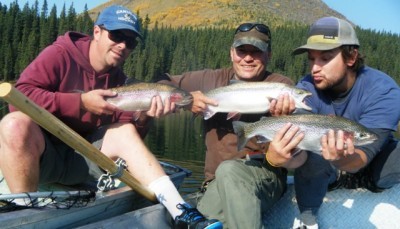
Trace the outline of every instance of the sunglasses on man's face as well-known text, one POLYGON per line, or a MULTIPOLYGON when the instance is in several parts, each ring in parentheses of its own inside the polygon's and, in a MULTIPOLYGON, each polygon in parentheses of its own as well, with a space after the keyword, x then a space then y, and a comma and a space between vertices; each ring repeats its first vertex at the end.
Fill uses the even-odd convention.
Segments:
POLYGON ((242 24, 236 29, 235 34, 237 34, 239 32, 247 32, 253 29, 254 28, 258 31, 268 36, 269 39, 271 39, 271 33, 269 27, 263 24, 249 23, 245 23, 243 24, 242 24))
POLYGON ((133 49, 137 46, 138 42, 136 39, 138 37, 134 36, 129 36, 125 35, 122 31, 118 30, 108 30, 102 27, 99 27, 102 29, 108 31, 108 38, 112 41, 116 43, 119 43, 124 42, 127 48, 129 49, 133 49))

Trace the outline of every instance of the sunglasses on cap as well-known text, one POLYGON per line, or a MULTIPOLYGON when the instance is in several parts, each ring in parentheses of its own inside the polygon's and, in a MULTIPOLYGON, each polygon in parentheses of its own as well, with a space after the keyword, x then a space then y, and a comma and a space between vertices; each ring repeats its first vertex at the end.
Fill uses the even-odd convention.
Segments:
POLYGON ((254 28, 258 31, 266 35, 271 39, 271 33, 269 27, 263 24, 253 23, 246 23, 242 24, 236 29, 235 34, 237 34, 239 32, 247 32, 253 29, 254 28))
POLYGON ((138 42, 137 39, 136 41, 137 36, 129 36, 125 35, 122 31, 118 30, 108 30, 105 28, 100 26, 101 29, 104 30, 108 31, 108 38, 112 41, 116 43, 119 43, 124 42, 127 48, 129 49, 133 49, 137 46, 138 42))

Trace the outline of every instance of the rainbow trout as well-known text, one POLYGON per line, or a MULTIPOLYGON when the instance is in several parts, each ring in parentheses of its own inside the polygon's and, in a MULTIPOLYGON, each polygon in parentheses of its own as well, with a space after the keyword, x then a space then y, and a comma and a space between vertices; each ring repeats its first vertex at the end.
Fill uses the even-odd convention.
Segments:
POLYGON ((183 107, 191 103, 193 98, 191 94, 183 90, 176 87, 165 84, 157 83, 145 83, 141 82, 128 85, 110 89, 118 94, 114 97, 109 97, 104 100, 116 106, 120 109, 126 111, 146 111, 150 109, 151 101, 154 96, 159 95, 164 103, 165 98, 169 98, 171 102, 175 103, 177 107, 183 107))
POLYGON ((243 114, 266 113, 269 111, 270 101, 273 99, 277 99, 279 95, 287 93, 294 99, 296 108, 301 108, 306 110, 310 110, 312 109, 303 103, 304 98, 311 95, 311 92, 306 91, 287 84, 274 82, 240 82, 211 90, 205 93, 206 96, 215 100, 218 101, 218 106, 214 106, 208 105, 204 113, 204 119, 207 120, 219 112, 228 113, 227 120, 237 115, 243 114))
POLYGON ((319 154, 321 153, 321 145, 320 141, 322 136, 328 133, 329 128, 335 131, 341 130, 344 131, 345 138, 352 138, 355 146, 365 145, 377 140, 377 135, 373 133, 363 126, 351 120, 341 117, 328 115, 308 114, 297 115, 293 115, 274 117, 264 117, 259 121, 252 123, 247 123, 239 121, 234 121, 233 124, 234 131, 237 135, 238 139, 238 150, 243 149, 249 139, 256 136, 260 143, 264 143, 272 140, 278 130, 279 131, 286 123, 292 123, 300 128, 299 132, 306 133, 303 139, 296 148, 309 151, 319 154))

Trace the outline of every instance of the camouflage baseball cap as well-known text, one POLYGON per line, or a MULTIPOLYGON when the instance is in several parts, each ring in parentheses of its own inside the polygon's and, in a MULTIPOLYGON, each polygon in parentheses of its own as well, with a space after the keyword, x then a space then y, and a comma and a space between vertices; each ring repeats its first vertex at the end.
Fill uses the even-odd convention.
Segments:
POLYGON ((264 52, 270 50, 271 48, 271 34, 268 26, 265 25, 260 23, 242 23, 236 30, 232 47, 234 48, 238 47, 242 45, 250 45, 254 46, 264 52))

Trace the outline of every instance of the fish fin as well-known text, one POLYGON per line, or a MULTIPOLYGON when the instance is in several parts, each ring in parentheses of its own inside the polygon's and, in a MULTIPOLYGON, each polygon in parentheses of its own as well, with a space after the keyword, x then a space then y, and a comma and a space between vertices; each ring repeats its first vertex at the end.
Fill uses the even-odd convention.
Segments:
POLYGON ((240 119, 241 115, 241 113, 237 112, 229 112, 227 116, 227 120, 233 119, 231 120, 238 121, 240 119))
POLYGON ((295 156, 299 155, 299 153, 303 150, 299 148, 295 148, 295 149, 291 155, 293 157, 297 157, 295 156))
POLYGON ((133 77, 128 77, 130 78, 127 78, 124 84, 125 85, 130 85, 144 82, 133 77))
POLYGON ((216 112, 212 110, 208 109, 207 109, 203 112, 204 118, 204 120, 208 120, 209 119, 213 116, 214 116, 216 112))
POLYGON ((270 113, 270 104, 273 99, 274 101, 274 98, 269 96, 267 96, 266 103, 267 112, 265 113, 270 113))
POLYGON ((85 92, 83 90, 75 89, 70 92, 75 93, 81 93, 81 94, 85 92))
POLYGON ((153 82, 159 83, 157 82, 162 81, 164 81, 161 83, 165 83, 165 81, 168 81, 170 84, 170 82, 172 83, 171 77, 172 78, 170 74, 166 73, 162 73, 164 74, 159 74, 153 77, 152 83, 153 82))
POLYGON ((272 100, 274 100, 274 98, 269 96, 267 96, 268 106, 269 104, 272 100))
POLYGON ((244 148, 248 140, 245 133, 244 128, 246 124, 245 122, 239 121, 233 121, 232 123, 234 131, 237 136, 237 150, 240 151, 244 148))
POLYGON ((230 80, 229 83, 229 85, 234 84, 241 83, 245 83, 245 81, 239 80, 230 80))
POLYGON ((292 114, 302 114, 306 115, 309 114, 313 114, 313 113, 309 111, 302 108, 296 108, 293 112, 292 114))
POLYGON ((263 136, 256 136, 257 142, 257 143, 261 143, 259 144, 269 142, 269 139, 268 139, 263 136))
POLYGON ((134 112, 133 113, 133 120, 136 121, 140 118, 141 112, 142 111, 136 111, 134 112))

